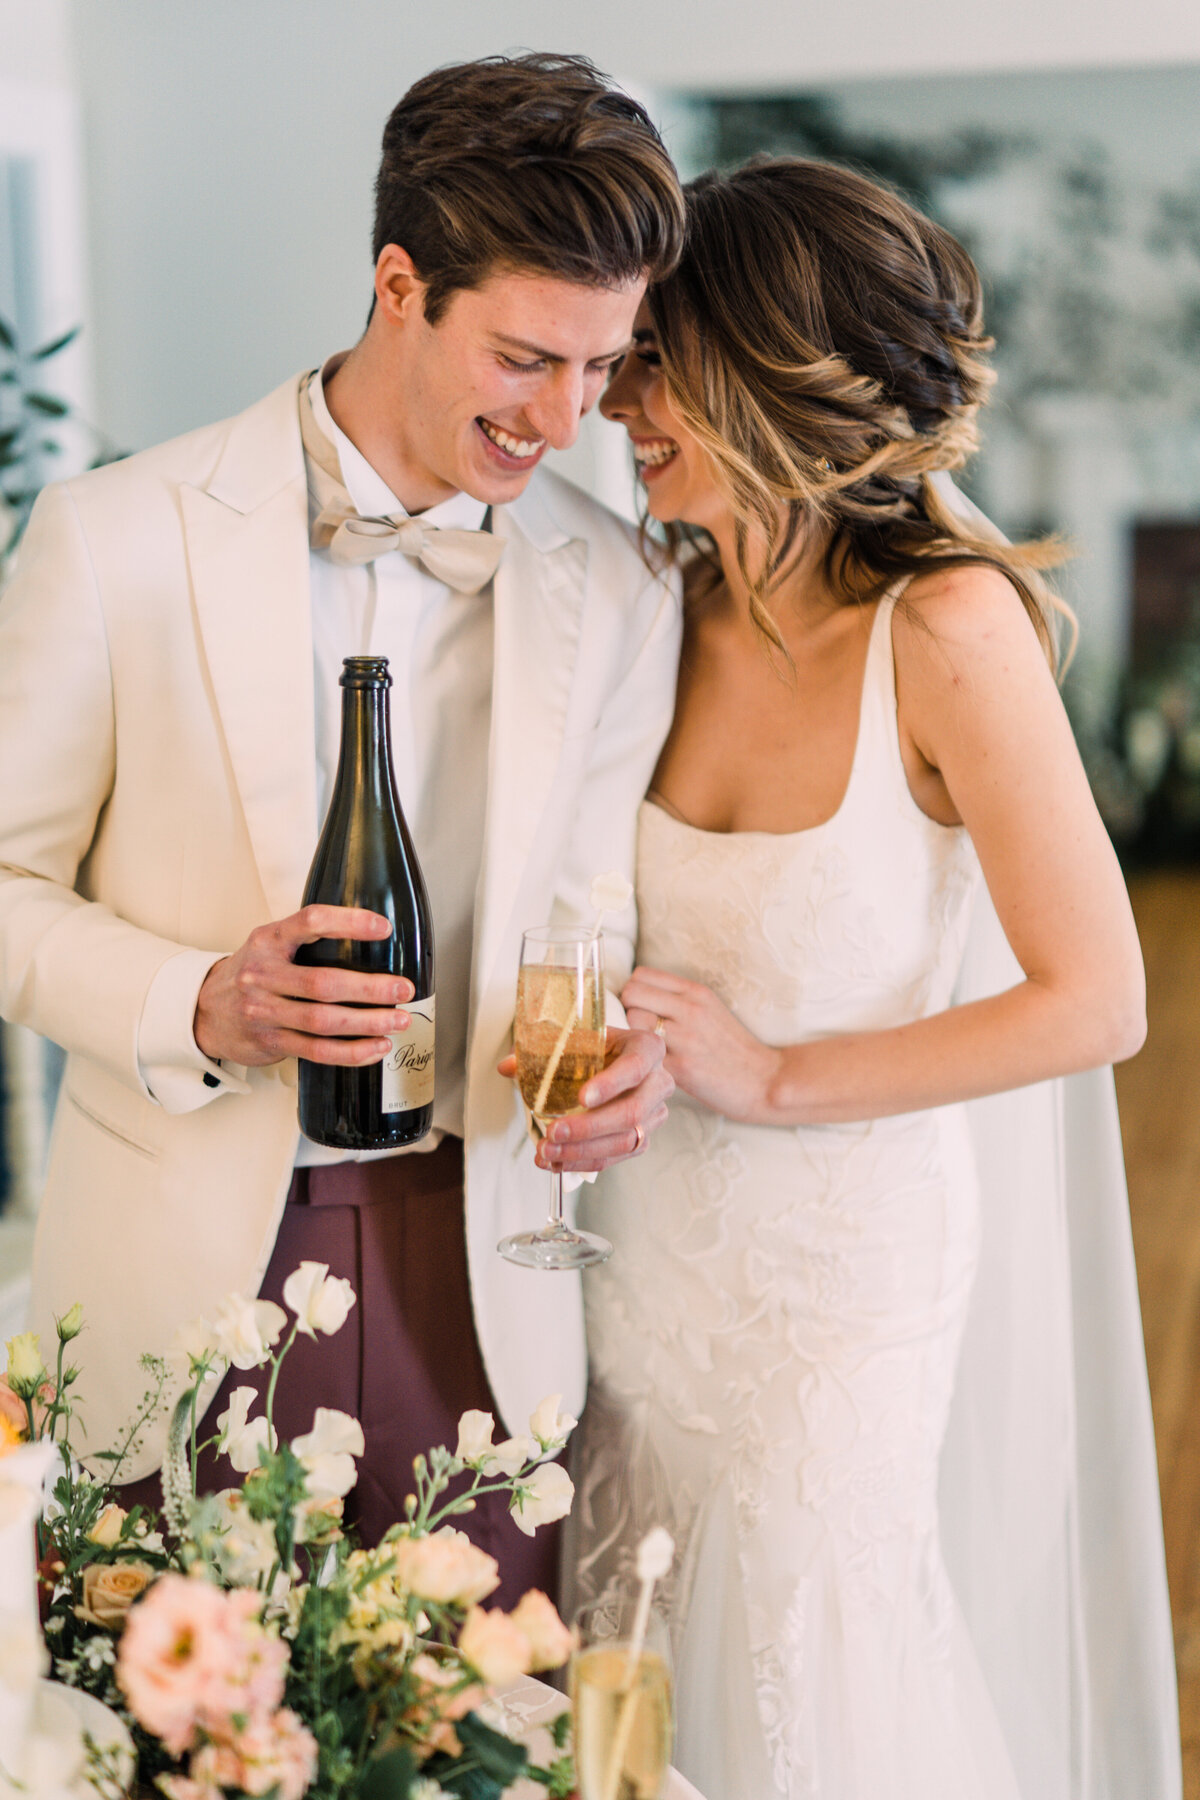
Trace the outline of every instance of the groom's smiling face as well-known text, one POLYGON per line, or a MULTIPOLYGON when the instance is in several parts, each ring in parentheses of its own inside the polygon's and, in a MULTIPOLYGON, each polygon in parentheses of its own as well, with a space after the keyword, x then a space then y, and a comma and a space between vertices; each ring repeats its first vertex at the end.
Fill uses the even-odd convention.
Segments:
POLYGON ((391 288, 382 326, 387 327, 394 381, 388 383, 396 417, 389 433, 409 491, 398 495, 410 509, 431 505, 459 490, 494 505, 515 499, 548 448, 564 449, 575 441, 583 415, 595 402, 628 346, 644 282, 609 288, 586 285, 533 271, 495 272, 479 287, 455 291, 435 325, 425 317, 421 284, 391 288))

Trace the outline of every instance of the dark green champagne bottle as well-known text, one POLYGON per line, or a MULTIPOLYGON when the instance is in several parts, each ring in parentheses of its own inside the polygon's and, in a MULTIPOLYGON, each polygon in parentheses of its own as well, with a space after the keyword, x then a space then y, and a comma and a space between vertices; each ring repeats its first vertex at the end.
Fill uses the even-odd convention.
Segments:
POLYGON ((299 1061, 299 1112, 302 1131, 316 1143, 351 1150, 391 1149, 415 1143, 431 1129, 433 1113, 435 988, 434 938, 428 896, 416 853, 395 789, 391 755, 388 663, 383 657, 345 658, 340 684, 343 691, 342 737, 332 800, 306 884, 303 902, 364 908, 389 918, 393 931, 387 939, 367 941, 322 939, 297 951, 296 962, 408 977, 416 987, 415 999, 404 1006, 413 1021, 408 1032, 394 1034, 392 1052, 380 1063, 354 1068, 299 1061))

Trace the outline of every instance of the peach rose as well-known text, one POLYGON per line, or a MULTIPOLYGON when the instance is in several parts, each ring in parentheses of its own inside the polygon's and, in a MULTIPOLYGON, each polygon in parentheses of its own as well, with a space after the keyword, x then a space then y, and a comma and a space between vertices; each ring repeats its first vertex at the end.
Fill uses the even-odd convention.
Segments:
POLYGON ((478 1607, 472 1607, 460 1632, 458 1650, 463 1659, 492 1687, 507 1687, 531 1670, 532 1654, 529 1638, 510 1617, 498 1609, 485 1612, 478 1607))
POLYGON ((572 1645, 571 1633, 564 1624, 555 1607, 545 1594, 537 1590, 529 1590, 523 1596, 511 1616, 511 1621, 527 1638, 532 1658, 530 1666, 532 1671, 547 1670, 559 1667, 568 1659, 572 1645))
POLYGON ((75 1608, 76 1616, 87 1622, 111 1630, 121 1629, 131 1605, 144 1591, 154 1578, 155 1571, 146 1564, 133 1561, 120 1561, 112 1563, 94 1563, 84 1567, 82 1604, 75 1608))
POLYGON ((472 1605, 493 1592, 500 1580, 497 1561, 475 1546, 462 1532, 447 1527, 426 1537, 399 1537, 388 1546, 394 1559, 394 1580, 418 1597, 439 1604, 472 1605))

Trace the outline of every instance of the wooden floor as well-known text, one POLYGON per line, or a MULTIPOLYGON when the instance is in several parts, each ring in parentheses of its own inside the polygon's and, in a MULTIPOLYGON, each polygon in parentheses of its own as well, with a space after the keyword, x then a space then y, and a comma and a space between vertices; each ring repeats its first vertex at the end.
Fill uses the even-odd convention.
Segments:
POLYGON ((1145 1049, 1117 1073, 1162 1488, 1168 1573, 1176 1633, 1186 1800, 1200 1800, 1200 871, 1137 875, 1130 884, 1147 966, 1149 1033, 1145 1049))

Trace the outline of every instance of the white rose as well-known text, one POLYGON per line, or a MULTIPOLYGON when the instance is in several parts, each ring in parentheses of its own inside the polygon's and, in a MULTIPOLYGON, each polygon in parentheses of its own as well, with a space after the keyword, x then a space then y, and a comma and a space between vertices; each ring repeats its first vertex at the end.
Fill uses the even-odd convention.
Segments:
POLYGON ((220 1447, 238 1472, 245 1475, 262 1466, 263 1447, 274 1451, 277 1442, 276 1435, 263 1416, 252 1420, 248 1416, 249 1408, 258 1398, 256 1390, 248 1386, 241 1386, 231 1393, 228 1409, 217 1418, 217 1426, 221 1436, 220 1447))
POLYGON ((492 1439, 495 1421, 491 1413, 470 1409, 459 1418, 458 1439, 455 1455, 457 1459, 470 1466, 479 1466, 492 1449, 492 1439))
POLYGON ((543 1400, 530 1418, 530 1431, 544 1452, 561 1449, 578 1422, 572 1415, 558 1412, 562 1394, 552 1394, 543 1400))
POLYGON ((0 1687, 21 1695, 32 1694, 37 1683, 49 1670, 49 1659, 41 1633, 34 1622, 17 1609, 7 1607, 0 1612, 0 1687))
POLYGON ((297 1314, 299 1330, 314 1339, 318 1330, 330 1336, 341 1329, 357 1297, 348 1279, 329 1277, 327 1264, 307 1261, 301 1263, 284 1285, 283 1296, 285 1304, 297 1314))
POLYGON ((260 1366, 268 1360, 270 1350, 278 1340, 288 1320, 284 1310, 270 1301, 252 1300, 232 1292, 221 1303, 211 1324, 216 1349, 236 1368, 244 1370, 260 1366))
POLYGON ((543 1463, 535 1468, 516 1490, 510 1503, 510 1511, 516 1524, 526 1535, 533 1536, 538 1526, 564 1518, 570 1510, 574 1494, 574 1486, 566 1471, 558 1463, 543 1463))
POLYGON ((336 1409, 317 1408, 312 1431, 292 1441, 291 1448, 305 1465, 309 1499, 320 1501, 341 1498, 353 1487, 358 1476, 354 1457, 364 1454, 365 1444, 361 1423, 336 1409))

